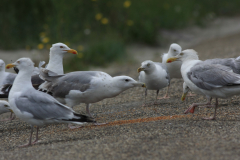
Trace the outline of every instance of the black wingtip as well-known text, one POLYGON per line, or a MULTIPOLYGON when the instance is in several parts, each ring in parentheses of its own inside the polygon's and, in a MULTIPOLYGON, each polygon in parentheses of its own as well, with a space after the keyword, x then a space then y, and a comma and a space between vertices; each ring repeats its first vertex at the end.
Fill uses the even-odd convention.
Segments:
POLYGON ((84 122, 95 123, 96 122, 95 119, 92 118, 88 116, 80 114, 74 113, 74 116, 79 117, 79 119, 74 118, 68 121, 84 122))
POLYGON ((1 92, 4 94, 0 94, 0 98, 8 98, 8 95, 12 87, 12 84, 6 84, 1 87, 1 92))

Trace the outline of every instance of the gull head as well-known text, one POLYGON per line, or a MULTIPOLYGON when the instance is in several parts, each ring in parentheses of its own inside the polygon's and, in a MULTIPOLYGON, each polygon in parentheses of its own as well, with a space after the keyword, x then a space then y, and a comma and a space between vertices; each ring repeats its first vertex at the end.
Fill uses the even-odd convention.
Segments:
POLYGON ((147 72, 152 70, 156 67, 153 61, 147 60, 143 62, 142 61, 141 68, 140 66, 137 71, 139 74, 142 70, 143 71, 147 72))
POLYGON ((184 81, 183 86, 183 93, 181 99, 183 101, 184 101, 186 96, 190 90, 190 89, 186 84, 184 81))
POLYGON ((30 72, 33 72, 34 68, 34 64, 30 58, 22 58, 18 59, 16 62, 6 65, 6 67, 7 69, 15 67, 20 71, 22 70, 26 70, 30 72))
POLYGON ((0 101, 0 114, 2 114, 8 112, 13 112, 10 108, 9 103, 7 101, 1 100, 0 101))
POLYGON ((179 52, 180 54, 182 50, 181 46, 175 43, 173 43, 172 45, 171 43, 168 53, 170 56, 175 56, 179 54, 179 52))
POLYGON ((183 51, 182 52, 175 56, 168 59, 167 58, 167 63, 170 63, 176 61, 181 61, 183 62, 189 60, 197 60, 199 59, 196 51, 192 49, 188 49, 183 51))
POLYGON ((0 71, 5 70, 5 63, 1 58, 0 61, 0 71))
POLYGON ((50 49, 50 53, 52 54, 56 54, 65 55, 63 54, 67 53, 77 54, 77 51, 73 49, 70 49, 66 44, 60 43, 55 43, 55 45, 54 43, 50 49))
POLYGON ((146 87, 144 83, 140 82, 138 82, 132 78, 128 76, 115 76, 117 77, 113 77, 114 81, 114 86, 118 86, 116 87, 121 88, 122 91, 130 88, 137 87, 146 87))

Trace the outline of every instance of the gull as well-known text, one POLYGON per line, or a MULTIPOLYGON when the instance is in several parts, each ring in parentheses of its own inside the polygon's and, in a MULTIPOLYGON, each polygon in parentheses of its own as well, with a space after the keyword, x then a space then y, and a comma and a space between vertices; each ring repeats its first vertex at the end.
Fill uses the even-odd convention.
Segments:
MULTIPOLYGON (((34 72, 33 70, 32 76, 37 75, 40 73, 40 70, 45 63, 45 61, 40 61, 38 67, 34 67, 34 72)), ((19 70, 15 67, 13 67, 14 71, 18 74, 19 70)))
MULTIPOLYGON (((66 44, 60 43, 54 43, 50 49, 49 60, 49 62, 46 68, 58 74, 64 74, 63 63, 63 57, 68 53, 77 54, 77 51, 73 49, 70 49, 66 44)), ((40 77, 39 79, 39 74, 34 74, 31 79, 33 85, 35 89, 43 90, 44 92, 44 86, 47 85, 47 81, 45 84, 44 81, 40 77)), ((1 91, 6 95, 6 99, 8 96, 9 92, 11 88, 12 83, 9 83, 3 87, 1 91)), ((42 60, 39 64, 39 69, 43 68, 41 66, 46 62, 42 62, 42 60)), ((35 67, 34 72, 32 73, 34 73, 38 72, 36 68, 38 67, 35 67)), ((15 70, 17 72, 18 72, 16 68, 15 70)))
POLYGON ((186 84, 190 89, 192 91, 198 94, 205 95, 212 98, 216 99, 215 105, 210 105, 206 103, 196 104, 191 105, 185 112, 186 113, 190 112, 194 112, 195 107, 202 105, 207 105, 203 107, 215 107, 214 117, 202 118, 212 120, 216 118, 216 111, 218 107, 218 98, 227 98, 236 95, 240 94, 240 75, 233 72, 231 68, 223 65, 217 64, 212 64, 204 62, 198 59, 197 52, 191 49, 183 51, 178 55, 168 59, 167 62, 170 63, 178 60, 182 61, 181 72, 183 79, 186 84))
MULTIPOLYGON (((64 74, 63 63, 63 58, 66 53, 78 54, 77 53, 77 51, 73 49, 71 49, 66 45, 62 43, 56 43, 55 45, 54 43, 50 49, 49 60, 49 62, 46 68, 47 69, 55 73, 60 75, 64 74)), ((46 91, 46 90, 48 83, 49 82, 44 82, 39 86, 39 90, 46 91)))
POLYGON ((147 90, 156 90, 156 99, 154 103, 155 105, 156 103, 158 94, 160 89, 167 87, 170 83, 170 80, 169 73, 168 73, 166 65, 163 64, 158 62, 154 62, 149 60, 145 60, 147 61, 142 62, 141 67, 137 70, 139 74, 139 81, 145 83, 146 87, 145 92, 145 104, 146 106, 146 102, 147 90))
MULTIPOLYGON (((230 67, 234 73, 239 74, 240 74, 240 57, 236 57, 238 58, 228 58, 222 59, 218 58, 212 59, 208 59, 204 61, 203 62, 203 63, 210 64, 219 64, 225 66, 230 67)), ((188 86, 187 86, 185 82, 183 84, 183 92, 181 100, 184 101, 186 96, 187 95, 189 90, 190 90, 188 86)), ((211 103, 212 97, 210 97, 206 96, 207 100, 207 103, 205 104, 210 105, 211 103)))
POLYGON ((9 94, 9 101, 10 107, 17 117, 31 125, 31 132, 29 142, 25 145, 19 147, 23 147, 31 145, 37 143, 38 139, 38 133, 39 127, 46 124, 55 123, 67 123, 82 124, 86 122, 94 122, 92 119, 84 115, 78 114, 68 107, 62 104, 55 99, 51 96, 47 94, 40 91, 34 89, 31 82, 31 76, 34 69, 34 63, 28 58, 20 58, 15 62, 6 66, 7 68, 11 68, 15 66, 20 70, 14 82, 9 94), (36 139, 33 143, 32 141, 33 126, 37 126, 36 139))
POLYGON ((89 109, 91 103, 95 103, 102 100, 106 98, 111 98, 116 96, 128 89, 135 87, 145 87, 145 83, 138 82, 130 77, 126 76, 120 76, 112 77, 108 74, 104 72, 98 71, 83 71, 71 72, 64 75, 58 75, 46 69, 42 69, 40 73, 41 78, 49 83, 47 90, 47 92, 51 93, 54 97, 62 103, 66 104, 72 108, 77 105, 81 103, 86 103, 86 111, 90 117, 93 117, 90 112, 89 109))
MULTIPOLYGON (((168 53, 164 53, 162 56, 162 64, 166 65, 171 79, 170 80, 174 78, 182 78, 182 76, 180 70, 182 64, 183 63, 179 61, 169 64, 170 63, 166 63, 167 59, 174 56, 178 55, 182 50, 181 46, 175 43, 173 43, 172 45, 171 43, 168 53)), ((170 83, 169 83, 166 94, 163 98, 169 98, 168 96, 169 86, 170 88, 170 83)))
MULTIPOLYGON (((5 63, 1 58, 0 60, 0 88, 2 88, 5 86, 3 85, 9 84, 13 84, 13 82, 16 76, 16 74, 8 72, 5 72, 5 63)), ((6 98, 9 97, 5 94, 3 93, 5 92, 1 92, 0 94, 0 98, 6 98)))
POLYGON ((7 112, 11 112, 10 117, 9 119, 1 120, 2 121, 6 121, 10 120, 10 121, 14 119, 15 119, 15 115, 13 115, 13 111, 11 110, 8 102, 3 100, 0 100, 0 114, 7 113, 7 112))

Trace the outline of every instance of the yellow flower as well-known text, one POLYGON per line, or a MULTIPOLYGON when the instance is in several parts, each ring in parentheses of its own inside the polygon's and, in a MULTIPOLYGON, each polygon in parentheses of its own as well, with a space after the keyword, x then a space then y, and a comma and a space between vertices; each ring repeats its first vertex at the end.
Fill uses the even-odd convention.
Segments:
POLYGON ((99 13, 95 15, 95 19, 98 20, 100 20, 102 18, 102 14, 100 13, 99 13))
POLYGON ((45 46, 41 43, 39 44, 38 44, 37 48, 39 49, 43 49, 44 47, 45 46))
POLYGON ((78 51, 83 51, 84 49, 85 48, 81 45, 78 46, 78 51))
POLYGON ((49 38, 48 37, 44 37, 42 40, 43 43, 48 43, 49 42, 49 38))
POLYGON ((28 50, 30 50, 32 48, 28 45, 26 45, 25 49, 28 50))
POLYGON ((135 23, 131 20, 127 20, 127 25, 129 26, 131 26, 135 23))
POLYGON ((101 21, 102 24, 107 24, 108 23, 108 19, 107 18, 103 18, 101 21))
POLYGON ((83 53, 78 53, 77 57, 80 58, 84 57, 83 56, 83 53))
POLYGON ((126 8, 130 7, 131 3, 131 1, 128 1, 128 0, 124 2, 123 5, 125 8, 126 8))

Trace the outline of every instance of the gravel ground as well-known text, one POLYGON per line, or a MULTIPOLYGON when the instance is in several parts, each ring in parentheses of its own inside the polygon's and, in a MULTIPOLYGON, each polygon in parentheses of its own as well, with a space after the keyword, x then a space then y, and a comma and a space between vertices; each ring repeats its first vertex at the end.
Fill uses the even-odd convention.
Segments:
MULTIPOLYGON (((99 122, 109 122, 109 124, 101 126, 94 126, 90 123, 79 129, 69 130, 65 124, 51 125, 40 128, 40 143, 26 148, 16 147, 27 142, 30 134, 30 126, 18 119, 11 122, 0 122, 0 159, 31 159, 35 158, 40 159, 105 159, 207 159, 239 159, 240 127, 239 95, 227 100, 222 99, 219 101, 220 107, 217 111, 217 119, 213 121, 201 120, 202 117, 213 115, 213 109, 196 109, 194 114, 183 115, 184 110, 192 103, 205 101, 203 96, 187 97, 186 102, 181 102, 182 85, 183 81, 179 79, 172 80, 172 81, 170 92, 171 99, 158 100, 159 104, 154 106, 152 103, 155 98, 155 91, 149 91, 147 99, 148 106, 143 106, 144 99, 143 95, 144 89, 140 88, 131 89, 114 98, 105 100, 94 104, 89 108, 99 122)), ((194 49, 199 53, 200 59, 217 58, 236 57, 240 55, 240 32, 217 38, 206 40, 191 46, 194 49)), ((106 71, 112 75, 127 75, 136 79, 138 75, 136 70, 141 65, 137 60, 133 62, 126 62, 122 64, 113 64, 107 68, 101 70, 106 71)), ((159 49, 152 49, 149 57, 154 58, 155 61, 161 61, 160 55, 155 52, 159 49)), ((74 108, 78 112, 85 113, 85 107, 83 104, 74 108)), ((166 89, 162 89, 159 94, 159 97, 164 96, 166 89)), ((0 118, 6 118, 10 114, 3 114, 0 118)), ((149 51, 149 47, 145 50, 144 51, 149 51)), ((139 52, 140 56, 144 54, 139 52)))

